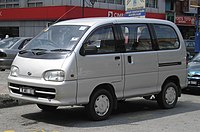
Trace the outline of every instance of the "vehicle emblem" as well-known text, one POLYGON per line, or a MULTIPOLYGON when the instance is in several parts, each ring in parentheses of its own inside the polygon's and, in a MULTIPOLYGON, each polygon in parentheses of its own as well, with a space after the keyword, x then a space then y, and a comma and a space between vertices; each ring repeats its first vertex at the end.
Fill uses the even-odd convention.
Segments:
POLYGON ((33 74, 30 72, 26 73, 30 76, 33 74))

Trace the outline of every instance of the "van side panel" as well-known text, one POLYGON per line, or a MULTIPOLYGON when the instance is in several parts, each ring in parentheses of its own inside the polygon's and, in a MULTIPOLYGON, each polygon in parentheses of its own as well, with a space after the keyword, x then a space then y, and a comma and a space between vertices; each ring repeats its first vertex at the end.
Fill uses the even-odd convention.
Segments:
POLYGON ((121 53, 114 53, 112 54, 108 54, 90 55, 82 56, 78 54, 77 56, 78 72, 78 83, 77 98, 77 102, 78 104, 83 103, 87 103, 89 102, 89 98, 94 89, 98 86, 102 84, 111 84, 113 87, 115 91, 116 96, 120 98, 121 97, 122 99, 123 95, 123 80, 122 75, 123 70, 122 57, 121 53), (119 60, 114 59, 116 56, 120 58, 119 60))
POLYGON ((184 53, 186 53, 182 50, 175 50, 173 51, 160 51, 158 52, 159 56, 159 73, 158 88, 161 88, 162 85, 167 78, 171 76, 177 76, 179 79, 181 88, 186 87, 186 80, 187 72, 185 66, 186 68, 186 63, 184 59, 184 53))
POLYGON ((156 85, 157 85, 158 75, 158 68, 157 61, 158 63, 157 52, 155 51, 148 51, 144 52, 138 52, 126 53, 124 54, 125 58, 125 85, 124 96, 127 97, 135 96, 140 95, 149 94, 157 92, 156 85), (130 56, 132 60, 132 62, 129 62, 128 59, 130 56))
MULTIPOLYGON (((172 28, 173 30, 167 34, 165 33, 163 29, 161 30, 166 38, 168 35, 169 37, 165 43, 168 42, 168 44, 167 44, 169 47, 166 46, 165 49, 162 49, 158 50, 158 55, 159 63, 158 61, 159 71, 159 76, 158 85, 158 89, 161 89, 161 87, 165 80, 169 77, 174 76, 178 77, 181 88, 183 88, 187 86, 187 79, 186 60, 186 51, 184 42, 181 34, 177 27, 174 24, 170 25, 165 25, 172 28), (171 47, 170 48, 171 44, 173 46, 174 44, 175 49, 170 49, 171 47), (178 47, 177 43, 178 44, 180 45, 178 47), (175 40, 177 41, 174 41, 175 40), (177 49, 176 47, 177 46, 177 49)), ((160 37, 157 35, 158 42, 158 46, 162 44, 163 43, 158 40, 162 41, 162 37, 160 37)), ((155 32, 158 32, 158 30, 155 30, 155 32)))

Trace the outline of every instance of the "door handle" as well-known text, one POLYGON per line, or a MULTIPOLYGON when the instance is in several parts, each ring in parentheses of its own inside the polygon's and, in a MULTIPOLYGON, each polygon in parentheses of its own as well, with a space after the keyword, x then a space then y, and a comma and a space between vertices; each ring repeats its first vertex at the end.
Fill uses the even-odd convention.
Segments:
POLYGON ((128 63, 132 63, 132 57, 130 56, 128 56, 128 63))
POLYGON ((119 60, 120 58, 120 56, 115 56, 115 60, 119 60))

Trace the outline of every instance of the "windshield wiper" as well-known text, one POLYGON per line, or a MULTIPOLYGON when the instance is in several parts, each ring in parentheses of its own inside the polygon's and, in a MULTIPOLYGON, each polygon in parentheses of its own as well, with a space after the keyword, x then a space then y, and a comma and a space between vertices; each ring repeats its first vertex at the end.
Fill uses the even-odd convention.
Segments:
POLYGON ((18 54, 24 54, 29 52, 26 50, 22 50, 18 52, 20 53, 18 54))
POLYGON ((54 51, 63 52, 70 51, 72 50, 64 49, 54 49, 50 51, 54 51))
POLYGON ((32 53, 32 54, 37 55, 42 55, 47 53, 45 52, 49 50, 45 49, 35 48, 37 49, 31 49, 32 53))
POLYGON ((39 51, 47 51, 47 49, 43 49, 37 48, 36 49, 32 49, 30 50, 39 51))

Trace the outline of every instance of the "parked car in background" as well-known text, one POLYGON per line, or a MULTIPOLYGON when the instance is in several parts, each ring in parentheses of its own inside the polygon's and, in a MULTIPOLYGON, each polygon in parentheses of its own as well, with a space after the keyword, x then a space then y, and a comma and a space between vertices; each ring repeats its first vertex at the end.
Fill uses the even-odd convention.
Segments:
POLYGON ((11 38, 7 38, 0 41, 0 71, 4 71, 5 69, 9 69, 11 66, 12 62, 14 59, 16 55, 19 51, 21 49, 22 49, 25 44, 31 40, 31 37, 13 37, 11 38))
POLYGON ((184 40, 186 47, 186 49, 188 53, 188 59, 190 60, 194 57, 196 53, 195 52, 195 42, 196 41, 192 40, 187 39, 189 40, 184 40))
POLYGON ((189 62, 188 67, 188 88, 195 87, 199 87, 200 89, 200 53, 199 53, 189 62))

